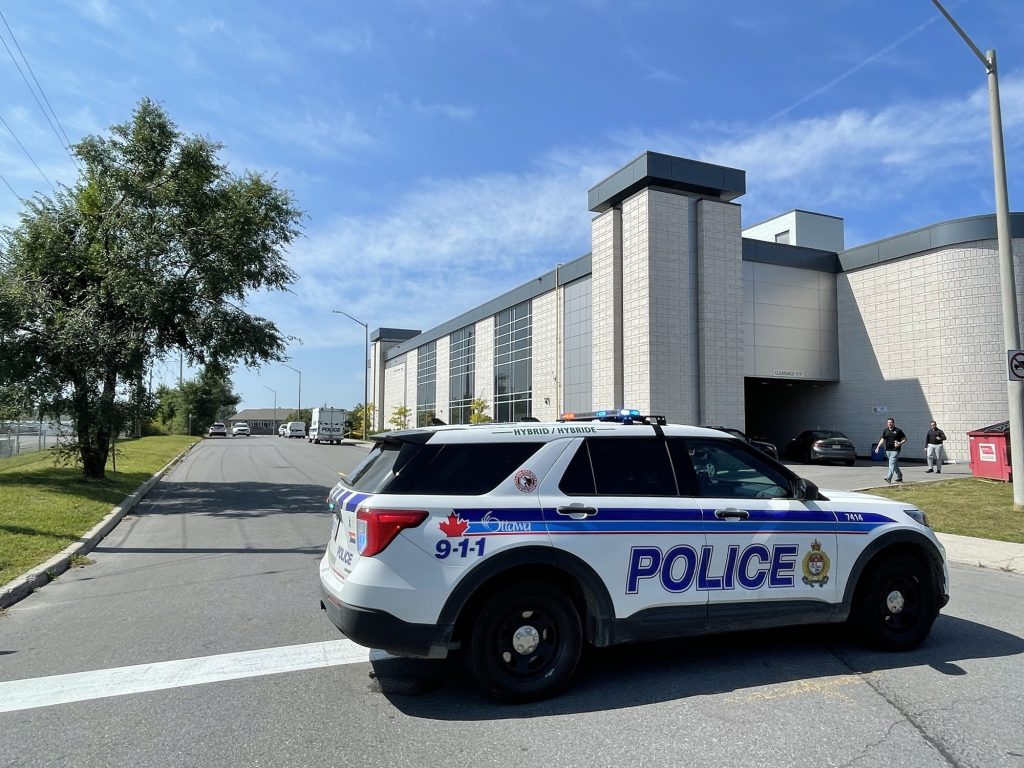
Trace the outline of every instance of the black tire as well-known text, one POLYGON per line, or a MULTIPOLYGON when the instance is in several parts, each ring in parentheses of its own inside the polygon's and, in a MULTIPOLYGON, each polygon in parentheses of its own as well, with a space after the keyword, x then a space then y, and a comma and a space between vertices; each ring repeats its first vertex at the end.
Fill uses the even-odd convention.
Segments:
POLYGON ((931 572, 925 563, 909 555, 901 554, 887 557, 871 565, 857 593, 856 617, 868 643, 882 649, 900 651, 914 649, 927 637, 938 613, 937 601, 931 572))
POLYGON ((582 627, 578 611, 565 593, 549 584, 525 582, 498 588, 482 605, 471 623, 465 658, 470 676, 485 693, 504 702, 517 703, 539 700, 554 695, 568 683, 577 667, 582 651, 582 627))

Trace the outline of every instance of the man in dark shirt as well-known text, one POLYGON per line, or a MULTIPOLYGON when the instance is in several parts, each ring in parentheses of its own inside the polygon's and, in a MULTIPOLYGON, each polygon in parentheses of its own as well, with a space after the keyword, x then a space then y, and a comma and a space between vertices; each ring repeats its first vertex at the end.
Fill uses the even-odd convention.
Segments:
POLYGON ((896 426, 894 418, 889 418, 875 450, 881 450, 884 445, 888 461, 888 472, 884 479, 888 483, 895 482, 900 483, 904 481, 898 460, 901 446, 908 440, 905 433, 896 426))
POLYGON ((941 473, 942 460, 941 455, 942 444, 947 438, 943 431, 937 427, 936 421, 932 420, 930 423, 930 428, 926 435, 926 458, 928 466, 926 473, 941 473))

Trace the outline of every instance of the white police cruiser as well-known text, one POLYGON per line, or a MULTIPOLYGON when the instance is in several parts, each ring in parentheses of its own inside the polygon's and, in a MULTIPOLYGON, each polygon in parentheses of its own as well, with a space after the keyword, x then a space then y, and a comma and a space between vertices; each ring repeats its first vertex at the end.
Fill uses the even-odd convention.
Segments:
POLYGON ((920 509, 863 493, 822 491, 744 441, 712 429, 664 424, 664 419, 627 411, 589 414, 590 420, 432 427, 382 434, 365 460, 331 491, 332 532, 320 566, 321 604, 335 625, 353 641, 397 654, 437 658, 461 650, 471 676, 486 693, 506 701, 536 700, 553 694, 569 681, 585 647, 780 625, 852 621, 877 646, 898 650, 914 648, 927 636, 940 608, 949 601, 945 553, 920 509))

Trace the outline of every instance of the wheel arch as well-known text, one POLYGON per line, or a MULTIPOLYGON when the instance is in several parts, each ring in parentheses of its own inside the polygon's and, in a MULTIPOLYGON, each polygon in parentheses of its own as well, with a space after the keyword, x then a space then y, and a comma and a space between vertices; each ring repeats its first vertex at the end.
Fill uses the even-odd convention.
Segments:
POLYGON ((541 580, 561 589, 570 597, 579 612, 586 641, 599 646, 610 645, 614 620, 614 608, 610 595, 601 579, 591 566, 574 555, 544 547, 529 546, 508 550, 483 560, 460 580, 447 599, 438 619, 438 625, 452 627, 450 641, 460 642, 464 636, 466 624, 486 598, 496 590, 507 584, 522 580, 541 580))
POLYGON ((884 558, 899 554, 909 555, 918 559, 928 566, 932 577, 937 600, 940 607, 945 605, 946 599, 945 587, 944 558, 932 540, 923 534, 912 530, 898 530, 884 534, 870 543, 860 554, 852 567, 847 580, 842 602, 837 608, 836 620, 845 620, 849 615, 865 574, 873 564, 884 558))

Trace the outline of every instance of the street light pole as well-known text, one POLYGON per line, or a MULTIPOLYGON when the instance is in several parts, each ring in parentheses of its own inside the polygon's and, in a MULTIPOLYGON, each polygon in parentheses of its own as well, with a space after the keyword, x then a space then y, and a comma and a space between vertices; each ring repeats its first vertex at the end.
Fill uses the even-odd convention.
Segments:
POLYGON ((274 397, 274 432, 275 434, 278 427, 277 410, 277 392, 271 388, 265 385, 260 385, 267 389, 273 393, 274 397))
POLYGON ((364 390, 363 413, 363 431, 362 436, 363 440, 367 440, 368 430, 368 383, 367 372, 369 352, 368 329, 368 325, 345 312, 340 310, 332 310, 333 313, 342 314, 363 327, 365 336, 365 343, 363 365, 364 390))
POLYGON ((281 365, 290 369, 294 371, 298 374, 298 405, 297 410, 301 413, 301 371, 289 365, 284 363, 280 363, 281 365))
MULTIPOLYGON (((996 56, 995 50, 990 50, 984 55, 938 0, 931 0, 985 67, 988 76, 990 120, 995 195, 999 272, 1004 343, 1008 352, 1020 349, 1020 340, 1008 199, 996 56)), ((1008 376, 1008 405, 1014 509, 1024 508, 1024 382, 1010 380, 1008 376)))

